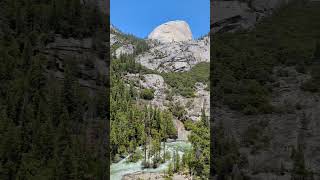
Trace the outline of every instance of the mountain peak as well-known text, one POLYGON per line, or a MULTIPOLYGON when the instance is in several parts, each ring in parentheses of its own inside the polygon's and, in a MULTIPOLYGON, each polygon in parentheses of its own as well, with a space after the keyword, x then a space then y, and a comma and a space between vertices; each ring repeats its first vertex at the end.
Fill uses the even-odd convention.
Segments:
POLYGON ((176 20, 174 21, 170 21, 160 25, 157 27, 149 34, 148 39, 152 39, 157 40, 163 43, 175 42, 192 40, 192 34, 191 30, 189 26, 185 21, 180 20, 176 20))

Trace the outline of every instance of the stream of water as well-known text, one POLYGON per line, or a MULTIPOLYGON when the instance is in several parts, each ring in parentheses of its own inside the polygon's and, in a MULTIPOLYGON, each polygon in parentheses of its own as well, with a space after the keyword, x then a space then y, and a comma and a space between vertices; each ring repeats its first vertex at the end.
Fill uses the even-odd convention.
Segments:
MULTIPOLYGON (((129 156, 116 163, 111 164, 110 171, 111 169, 111 175, 110 179, 113 180, 121 180, 124 175, 139 172, 163 172, 167 170, 168 166, 171 161, 172 160, 165 162, 167 163, 162 164, 157 168, 153 168, 143 169, 141 163, 142 165, 142 160, 139 161, 134 163, 130 162, 126 162, 129 156)), ((177 150, 180 156, 181 157, 187 150, 191 148, 191 143, 186 141, 178 141, 174 142, 170 142, 166 143, 166 153, 170 153, 172 158, 173 153, 177 150)))

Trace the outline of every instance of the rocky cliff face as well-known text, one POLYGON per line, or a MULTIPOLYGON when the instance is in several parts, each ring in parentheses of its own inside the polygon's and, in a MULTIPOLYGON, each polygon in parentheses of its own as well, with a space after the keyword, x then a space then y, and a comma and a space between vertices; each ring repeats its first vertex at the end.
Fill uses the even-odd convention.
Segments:
POLYGON ((271 15, 275 10, 279 8, 283 5, 289 3, 289 0, 261 0, 243 1, 239 1, 233 0, 235 1, 211 1, 211 22, 210 24, 211 32, 215 33, 220 32, 229 32, 235 31, 241 29, 246 29, 251 28, 259 21, 264 17, 271 15))
MULTIPOLYGON (((146 68, 154 71, 154 74, 126 74, 123 78, 127 84, 134 84, 136 90, 139 91, 142 89, 153 89, 153 100, 137 99, 138 101, 163 109, 169 109, 173 105, 179 104, 185 111, 183 117, 174 117, 176 126, 178 130, 178 138, 182 140, 186 140, 188 135, 184 128, 183 123, 179 120, 184 119, 189 119, 197 122, 201 117, 203 106, 205 109, 206 115, 209 116, 209 110, 210 94, 206 87, 208 85, 201 83, 195 83, 193 89, 195 90, 194 97, 186 97, 182 96, 178 93, 174 94, 169 94, 173 89, 162 76, 164 73, 186 72, 191 70, 196 64, 203 62, 210 62, 210 50, 209 52, 210 41, 208 35, 196 40, 192 40, 192 34, 188 25, 182 21, 171 21, 158 27, 150 33, 149 38, 145 40, 150 48, 146 51, 135 56, 135 61, 146 68)), ((137 47, 128 41, 125 41, 121 32, 111 25, 111 32, 110 37, 114 58, 118 58, 123 54, 129 55, 134 53, 135 48, 137 47)))
POLYGON ((193 66, 201 62, 210 62, 210 52, 209 48, 210 44, 210 40, 208 36, 207 36, 202 39, 196 40, 192 40, 180 42, 173 42, 156 45, 147 52, 138 56, 135 60, 140 63, 144 66, 150 69, 155 70, 159 72, 181 72, 190 70, 193 66))
POLYGON ((266 180, 271 177, 278 179, 289 180, 291 177, 289 171, 294 166, 291 156, 294 148, 299 144, 303 144, 305 156, 306 165, 311 168, 313 172, 320 172, 320 153, 319 149, 320 135, 320 124, 318 120, 320 116, 319 95, 302 91, 300 87, 302 83, 309 79, 309 75, 299 73, 292 67, 276 67, 274 71, 286 69, 289 73, 287 77, 276 77, 276 85, 272 90, 272 104, 277 108, 278 113, 254 115, 248 116, 220 105, 213 108, 213 112, 217 121, 223 121, 229 132, 241 142, 246 140, 246 132, 255 128, 259 129, 259 136, 264 137, 260 140, 264 140, 268 143, 264 144, 258 140, 254 143, 260 143, 259 145, 244 147, 240 148, 241 153, 248 157, 249 165, 247 170, 253 179, 266 180), (287 172, 282 175, 277 175, 276 172, 283 167, 287 172))
POLYGON ((210 40, 209 36, 204 36, 202 39, 192 40, 192 36, 191 31, 188 25, 183 21, 172 21, 161 25, 154 30, 152 32, 149 36, 149 42, 150 50, 144 53, 139 55, 135 60, 144 66, 149 69, 155 70, 159 72, 179 72, 188 71, 195 65, 201 62, 210 62, 210 52, 209 48, 210 44, 210 40))
MULTIPOLYGON (((293 160, 293 155, 298 146, 303 146, 305 165, 307 169, 314 172, 314 179, 319 179, 320 165, 320 157, 319 144, 320 140, 319 121, 319 94, 307 92, 301 89, 301 85, 310 80, 310 74, 305 72, 298 72, 294 66, 284 65, 273 67, 272 79, 275 81, 270 84, 270 95, 271 103, 275 110, 273 113, 267 114, 260 113, 252 115, 245 115, 236 110, 232 110, 221 102, 214 102, 215 104, 212 108, 212 114, 214 114, 215 122, 223 122, 228 134, 236 138, 240 145, 240 153, 248 159, 248 164, 242 167, 243 172, 248 175, 250 179, 264 180, 271 179, 279 179, 288 180, 292 179, 292 170, 296 166, 293 160), (281 72, 285 72, 285 75, 281 75, 281 72)), ((212 14, 214 17, 211 23, 211 28, 212 32, 217 33, 231 32, 252 27, 264 17, 270 15, 282 5, 289 3, 288 1, 272 0, 254 0, 249 3, 233 1, 215 1, 211 4, 213 8, 212 14)), ((308 4, 307 7, 311 7, 316 4, 308 4)), ((295 17, 289 16, 288 18, 296 19, 295 17)), ((297 44, 303 46, 303 42, 297 44)), ((299 62, 304 60, 299 58, 299 62)), ((295 12, 299 9, 296 7, 295 12)), ((233 42, 238 43, 235 39, 233 42)), ((299 64, 297 67, 303 66, 299 64)), ((280 34, 273 34, 276 36, 280 34)))
POLYGON ((109 6, 110 0, 81 0, 80 2, 84 4, 91 3, 92 3, 98 6, 101 11, 102 12, 106 14, 110 14, 110 10, 109 6))
MULTIPOLYGON (((55 35, 53 42, 49 43, 45 48, 40 50, 40 52, 48 57, 49 62, 47 68, 48 76, 52 76, 60 80, 64 80, 64 71, 65 65, 67 61, 78 60, 75 62, 77 70, 77 77, 81 86, 89 91, 91 95, 94 95, 97 91, 102 89, 103 83, 106 82, 109 71, 105 59, 98 54, 100 54, 98 50, 94 50, 93 45, 93 38, 87 38, 80 40, 81 39, 67 38, 69 39, 64 38, 59 35, 55 35)), ((108 48, 106 40, 103 44, 104 48, 108 48)))
POLYGON ((181 21, 177 20, 178 21, 171 21, 163 24, 154 29, 149 35, 148 38, 149 39, 157 40, 162 43, 167 43, 174 42, 187 41, 192 39, 192 34, 191 30, 189 26, 185 21, 181 21))
MULTIPOLYGON (((208 35, 207 35, 200 39, 195 40, 191 40, 192 34, 189 34, 189 26, 182 21, 172 21, 161 25, 154 30, 152 32, 149 36, 150 40, 146 40, 151 48, 146 52, 137 56, 136 61, 145 67, 149 69, 154 70, 160 72, 181 72, 188 71, 195 65, 202 62, 210 62, 210 39, 208 35), (182 38, 178 36, 172 36, 176 34, 180 34, 184 31, 182 27, 187 27, 186 36, 182 38), (172 37, 177 38, 175 42, 168 42, 164 39, 172 37)), ((114 56, 119 58, 121 54, 133 54, 135 47, 128 42, 124 42, 121 37, 121 34, 115 27, 111 26, 112 32, 110 35, 111 46, 118 44, 117 48, 114 52, 114 56)))

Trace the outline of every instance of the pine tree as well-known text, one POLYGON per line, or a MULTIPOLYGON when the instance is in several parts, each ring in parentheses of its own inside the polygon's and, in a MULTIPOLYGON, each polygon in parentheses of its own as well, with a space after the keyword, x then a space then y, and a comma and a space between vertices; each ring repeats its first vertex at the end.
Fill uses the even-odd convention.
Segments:
POLYGON ((22 66, 24 69, 26 73, 29 68, 29 67, 31 64, 32 54, 33 56, 32 51, 32 45, 30 41, 29 37, 26 37, 24 43, 24 47, 22 55, 22 61, 23 59, 22 66))
POLYGON ((43 66, 42 62, 44 62, 47 60, 43 58, 45 57, 36 56, 31 59, 32 61, 31 67, 28 74, 30 83, 30 86, 33 92, 42 90, 43 86, 44 87, 46 80, 46 78, 44 72, 43 66))
POLYGON ((80 94, 80 89, 78 81, 75 77, 76 71, 76 66, 77 65, 73 64, 73 59, 70 59, 68 63, 66 65, 64 74, 63 93, 63 103, 66 107, 69 114, 70 118, 73 122, 82 122, 83 114, 81 98, 79 94, 80 94))
POLYGON ((20 162, 19 155, 20 155, 21 141, 20 137, 21 137, 20 131, 15 125, 11 119, 7 116, 5 111, 1 108, 0 111, 0 159, 2 160, 0 166, 1 164, 0 169, 2 173, 0 173, 0 179, 5 179, 9 178, 14 179, 16 175, 20 162))
POLYGON ((169 163, 168 168, 168 174, 169 176, 173 176, 174 168, 173 169, 173 164, 171 163, 169 163))
POLYGON ((176 154, 175 163, 175 170, 177 173, 180 169, 180 156, 177 150, 176 149, 176 153, 174 154, 176 154))
POLYGON ((201 111, 201 120, 205 126, 208 126, 208 119, 205 112, 204 105, 201 111))

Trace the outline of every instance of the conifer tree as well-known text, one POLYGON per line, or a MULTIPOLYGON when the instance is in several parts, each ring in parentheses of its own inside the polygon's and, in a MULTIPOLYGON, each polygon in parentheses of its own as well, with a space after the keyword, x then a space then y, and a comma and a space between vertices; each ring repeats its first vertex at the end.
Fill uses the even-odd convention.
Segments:
POLYGON ((31 64, 32 54, 32 45, 30 41, 29 37, 26 37, 24 43, 24 47, 22 55, 22 66, 25 70, 26 73, 28 69, 31 64))
POLYGON ((177 173, 180 169, 180 156, 177 150, 176 151, 175 156, 176 154, 175 163, 175 170, 177 173))

